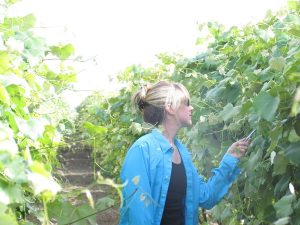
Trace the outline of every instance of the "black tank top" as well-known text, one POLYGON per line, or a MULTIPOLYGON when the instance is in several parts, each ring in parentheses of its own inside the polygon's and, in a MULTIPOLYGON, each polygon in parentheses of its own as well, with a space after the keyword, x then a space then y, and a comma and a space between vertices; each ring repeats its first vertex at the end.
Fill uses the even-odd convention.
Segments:
POLYGON ((184 225, 184 215, 186 187, 186 175, 184 165, 182 161, 182 159, 180 164, 178 164, 172 163, 172 168, 170 181, 167 194, 166 201, 165 205, 161 222, 161 225, 184 225))

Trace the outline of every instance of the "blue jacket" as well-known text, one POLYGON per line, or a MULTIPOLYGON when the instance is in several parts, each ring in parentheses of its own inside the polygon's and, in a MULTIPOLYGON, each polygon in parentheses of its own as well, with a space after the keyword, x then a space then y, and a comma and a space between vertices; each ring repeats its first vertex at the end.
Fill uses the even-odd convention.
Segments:
MULTIPOLYGON (((130 148, 125 158, 121 173, 121 178, 122 182, 128 182, 122 191, 123 195, 123 203, 120 212, 120 225, 160 225, 167 194, 171 174, 172 164, 172 149, 169 143, 159 130, 155 129, 150 133, 145 135, 138 139, 130 148)), ((231 155, 225 154, 218 168, 212 170, 213 176, 206 182, 201 175, 200 176, 191 159, 191 155, 185 146, 176 138, 175 143, 181 155, 182 160, 184 164, 187 180, 186 194, 185 199, 185 225, 194 225, 198 224, 198 207, 209 209, 221 200, 228 191, 232 183, 240 172, 240 170, 237 166, 239 160, 231 155)))

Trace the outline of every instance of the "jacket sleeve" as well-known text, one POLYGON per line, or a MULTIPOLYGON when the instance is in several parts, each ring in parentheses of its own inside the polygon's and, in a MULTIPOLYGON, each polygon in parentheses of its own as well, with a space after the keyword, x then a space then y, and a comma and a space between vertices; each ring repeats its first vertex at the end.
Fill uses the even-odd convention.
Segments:
POLYGON ((225 154, 221 162, 220 163, 219 167, 212 170, 213 176, 208 179, 206 182, 201 175, 198 175, 198 180, 199 184, 198 186, 199 202, 199 206, 206 209, 210 209, 220 201, 227 193, 232 183, 237 177, 240 173, 240 169, 236 166, 240 160, 228 154, 225 154))
POLYGON ((123 166, 121 172, 121 181, 127 183, 122 190, 123 198, 123 204, 121 208, 120 215, 120 225, 151 225, 153 220, 153 203, 151 197, 151 190, 149 176, 149 155, 147 149, 142 145, 134 145, 128 152, 125 158, 123 166))

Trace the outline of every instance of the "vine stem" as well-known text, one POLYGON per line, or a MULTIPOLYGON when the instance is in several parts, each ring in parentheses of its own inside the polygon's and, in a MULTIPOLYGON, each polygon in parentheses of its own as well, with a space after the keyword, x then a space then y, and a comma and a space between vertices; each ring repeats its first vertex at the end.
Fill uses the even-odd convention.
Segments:
MULTIPOLYGON (((201 101, 199 102, 211 109, 215 112, 219 112, 218 111, 215 107, 213 107, 207 103, 203 101, 201 101)), ((192 105, 197 107, 200 108, 202 107, 197 104, 193 102, 192 105)))
POLYGON ((44 220, 43 225, 49 225, 49 219, 47 205, 47 201, 46 201, 44 196, 43 195, 42 202, 43 200, 44 212, 44 220))
POLYGON ((94 180, 96 180, 96 153, 95 148, 96 150, 96 145, 95 136, 93 139, 93 168, 94 172, 93 170, 94 174, 94 180))

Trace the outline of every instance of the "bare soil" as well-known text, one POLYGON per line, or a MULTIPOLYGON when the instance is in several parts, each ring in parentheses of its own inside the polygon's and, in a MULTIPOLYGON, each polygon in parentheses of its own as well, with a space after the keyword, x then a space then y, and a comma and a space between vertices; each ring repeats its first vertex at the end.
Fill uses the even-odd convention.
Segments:
MULTIPOLYGON (((69 193, 78 191, 79 195, 75 198, 71 199, 72 204, 79 205, 77 204, 87 203, 86 195, 80 192, 85 189, 89 189, 93 197, 95 204, 98 199, 105 197, 113 191, 109 186, 103 185, 95 184, 94 178, 92 157, 91 156, 91 152, 89 149, 81 150, 77 150, 73 152, 69 150, 60 152, 60 160, 63 166, 63 167, 59 172, 62 176, 64 180, 63 185, 63 192, 69 193)), ((119 209, 117 205, 113 207, 108 209, 97 214, 96 218, 97 222, 96 224, 90 224, 86 219, 86 223, 92 225, 117 225, 119 221, 119 209)))

